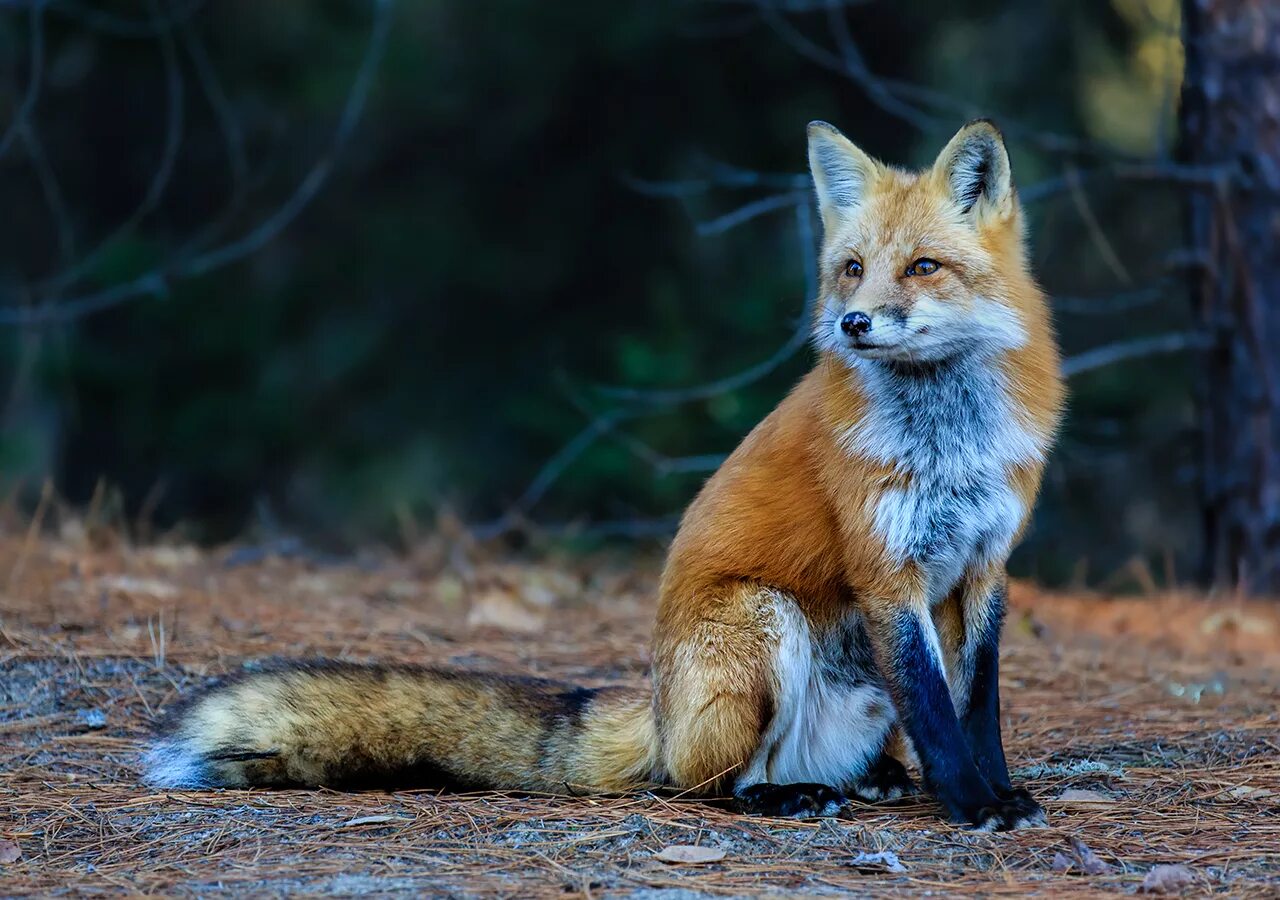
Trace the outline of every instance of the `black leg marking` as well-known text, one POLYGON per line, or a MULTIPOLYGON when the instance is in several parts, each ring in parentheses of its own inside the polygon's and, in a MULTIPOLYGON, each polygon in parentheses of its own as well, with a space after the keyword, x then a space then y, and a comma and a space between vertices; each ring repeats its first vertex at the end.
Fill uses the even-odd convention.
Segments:
POLYGON ((1001 736, 999 685, 999 643, 1006 611, 1007 587, 1000 583, 979 607, 981 614, 970 618, 966 609, 966 632, 972 631, 974 638, 965 642, 972 654, 972 673, 968 701, 963 720, 963 726, 976 765, 1005 808, 1004 818, 1014 817, 1013 828, 1047 824, 1044 811, 1025 789, 1015 789, 1011 783, 1001 736))
POLYGON ((851 793, 859 799, 869 802, 892 801, 916 793, 916 786, 902 763, 894 757, 886 753, 882 752, 868 770, 855 784, 851 793))
POLYGON ((963 724, 975 762, 980 771, 998 795, 1012 791, 1000 730, 999 669, 999 643, 1005 611, 1005 587, 1000 584, 983 606, 983 615, 970 621, 966 614, 966 631, 973 635, 972 641, 966 636, 972 658, 972 673, 968 702, 963 724))
POLYGON ((741 814, 794 818, 835 817, 847 807, 848 800, 842 793, 830 786, 816 783, 796 783, 781 785, 763 782, 742 789, 735 794, 734 809, 741 814))
POLYGON ((943 804, 955 820, 966 822, 981 830, 1002 831, 1044 823, 1043 810, 1023 797, 999 798, 977 767, 955 709, 942 669, 924 629, 933 623, 910 609, 897 615, 888 625, 891 631, 885 668, 907 731, 921 760, 925 784, 943 804))

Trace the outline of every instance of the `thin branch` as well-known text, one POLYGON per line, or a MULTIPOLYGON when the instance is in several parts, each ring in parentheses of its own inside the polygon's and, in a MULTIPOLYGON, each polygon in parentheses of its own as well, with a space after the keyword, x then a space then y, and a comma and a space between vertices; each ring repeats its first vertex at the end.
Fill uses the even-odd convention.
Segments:
MULTIPOLYGON (((567 382, 563 387, 568 400, 577 410, 594 423, 600 426, 600 435, 608 437, 650 467, 657 477, 714 471, 725 458, 725 454, 704 454, 674 457, 660 452, 647 443, 623 430, 617 426, 622 420, 638 418, 641 411, 629 410, 611 419, 593 410, 586 396, 567 382)), ((658 410, 646 410, 652 414, 658 410)))
MULTIPOLYGON (((811 203, 798 204, 796 208, 798 247, 804 273, 805 295, 814 304, 819 292, 819 278, 817 268, 818 247, 815 240, 816 236, 813 207, 811 203)), ((809 316, 805 316, 806 322, 809 316)))
POLYGON ((790 359, 807 344, 810 330, 810 312, 813 304, 810 300, 791 336, 778 350, 760 362, 730 375, 707 383, 679 389, 638 389, 619 386, 599 386, 595 389, 601 396, 623 402, 662 406, 674 406, 706 399, 750 385, 771 373, 790 359))
POLYGON ((615 410, 594 418, 544 463, 526 488, 513 504, 498 518, 489 522, 473 526, 471 530, 479 539, 488 539, 499 536, 515 528, 550 489, 583 454, 620 421, 628 417, 628 413, 621 410, 615 410))
POLYGON ((288 226, 312 201, 328 179, 340 154, 353 134, 364 108, 389 35, 393 0, 375 0, 376 13, 364 58, 350 89, 330 147, 316 162, 296 190, 279 209, 241 237, 204 253, 159 267, 130 281, 54 305, 48 304, 27 310, 11 307, 0 310, 0 325, 24 325, 58 323, 105 310, 140 297, 166 295, 173 283, 201 276, 240 260, 258 251, 288 226))
POLYGON ((1093 211, 1086 195, 1081 186, 1078 170, 1073 166, 1067 166, 1067 178, 1073 203, 1081 219, 1085 225, 1097 250, 1118 280, 1127 285, 1132 284, 1132 277, 1124 265, 1093 211))
POLYGON ((353 134, 362 114, 379 65, 384 54, 390 29, 393 0, 374 0, 377 12, 364 59, 353 83, 329 149, 315 164, 295 193, 277 212, 241 238, 190 261, 184 268, 186 275, 200 275, 238 260, 255 252, 279 234, 313 200, 329 177, 341 153, 353 134))
POLYGON ((162 28, 160 23, 165 21, 158 0, 151 0, 153 21, 156 25, 165 73, 166 93, 166 114, 165 135, 159 163, 138 206, 90 250, 70 266, 56 275, 32 286, 37 295, 46 300, 48 294, 61 292, 77 282, 100 260, 103 255, 123 238, 131 234, 144 219, 154 211, 165 195, 173 173, 181 145, 184 126, 184 82, 171 30, 162 28))
POLYGON ((1166 297, 1169 290, 1168 285, 1161 284, 1118 293, 1104 297, 1087 297, 1060 295, 1051 295, 1052 305, 1056 311, 1072 315, 1100 316, 1121 314, 1148 305, 1166 297))
POLYGON ((1214 188, 1230 180, 1242 187, 1261 190, 1263 186, 1248 184, 1236 170, 1221 166, 1189 165, 1166 161, 1148 161, 1146 162, 1120 163, 1086 170, 1064 170, 1063 174, 1051 177, 1018 189, 1018 196, 1025 206, 1072 190, 1074 184, 1084 185, 1092 182, 1110 179, 1121 181, 1158 182, 1204 188, 1214 188))
POLYGON ((730 212, 710 220, 696 223, 695 230, 699 236, 711 236, 721 234, 751 220, 785 208, 807 203, 807 195, 798 191, 782 194, 770 195, 742 206, 730 212))
POLYGON ((50 11, 74 20, 78 23, 94 30, 120 38, 135 39, 150 39, 193 17, 205 4, 207 0, 192 0, 178 10, 158 19, 149 16, 144 19, 133 19, 97 10, 69 0, 50 0, 49 5, 50 11))
MULTIPOLYGON (((948 131, 954 127, 957 113, 967 118, 990 114, 983 108, 940 91, 907 81, 878 75, 871 71, 850 32, 844 10, 848 4, 832 0, 825 3, 829 30, 839 52, 833 53, 806 36, 780 11, 775 0, 757 0, 762 19, 793 50, 818 65, 848 78, 865 92, 870 100, 886 112, 922 131, 929 132, 948 131)), ((1000 121, 1003 132, 1048 152, 1099 155, 1115 158, 1116 154, 1109 149, 1077 138, 1027 126, 1007 116, 1000 115, 1000 121)))
POLYGON ((658 198, 683 198, 705 194, 715 188, 743 189, 764 188, 782 191, 809 189, 809 179, 807 175, 796 173, 766 173, 734 166, 717 160, 707 160, 704 164, 707 168, 706 176, 700 178, 676 180, 650 179, 626 173, 620 176, 623 183, 633 190, 643 195, 658 198))
POLYGON ((677 514, 669 516, 609 519, 593 521, 545 522, 523 521, 511 525, 497 533, 486 532, 486 525, 470 529, 473 536, 480 540, 491 539, 521 524, 535 534, 561 538, 618 538, 635 539, 668 537, 675 532, 681 517, 677 514))
POLYGON ((797 203, 796 210, 800 254, 804 264, 806 302, 797 327, 786 343, 770 357, 757 365, 710 383, 677 390, 639 390, 615 387, 598 387, 596 392, 611 399, 637 404, 601 413, 593 412, 586 400, 573 390, 567 392, 570 403, 589 417, 589 422, 542 466, 529 485, 509 510, 496 520, 476 526, 474 532, 481 537, 495 537, 516 527, 572 465, 603 436, 609 435, 651 466, 659 476, 665 475, 712 471, 723 461, 723 455, 667 456, 616 428, 621 422, 654 412, 656 408, 679 405, 744 387, 766 376, 790 358, 807 343, 812 313, 817 298, 818 282, 815 259, 813 210, 809 203, 797 203))
POLYGON ((721 453, 672 456, 662 453, 644 441, 610 424, 602 433, 635 457, 650 467, 655 477, 663 478, 675 475, 707 473, 715 471, 726 458, 726 454, 721 453))
POLYGON ((68 265, 75 255, 75 235, 61 186, 50 164, 42 142, 33 124, 27 121, 20 129, 19 135, 35 173, 56 228, 60 261, 68 265))
POLYGON ((930 131, 942 126, 936 117, 905 102, 888 91, 884 84, 859 63, 860 57, 844 58, 825 49, 807 37, 797 28, 768 0, 760 0, 759 5, 762 19, 793 50, 821 67, 845 76, 860 86, 877 106, 921 130, 930 131))
POLYGON ((39 97, 43 75, 45 50, 44 15, 47 0, 35 0, 31 6, 29 39, 30 47, 30 59, 27 89, 11 123, 0 139, 0 159, 3 159, 12 143, 31 116, 39 97))
POLYGON ((266 179, 258 178, 251 184, 243 131, 233 112, 231 102, 224 89, 202 39, 188 20, 179 24, 179 34, 203 93, 209 103, 222 134, 232 187, 229 197, 221 210, 203 227, 186 241, 178 252, 179 257, 197 253, 219 239, 243 208, 253 188, 266 179))
POLYGON ((1184 333, 1172 333, 1102 346, 1082 353, 1064 360, 1061 367, 1064 377, 1070 378, 1118 363, 1151 356, 1174 353, 1193 348, 1203 349, 1211 344, 1203 335, 1184 333))
POLYGON ((204 42, 189 20, 182 20, 178 26, 179 37, 190 60, 198 82, 213 112, 223 136, 234 192, 240 192, 247 177, 248 168, 243 131, 232 109, 232 104, 222 85, 204 42))
POLYGON ((594 418, 542 466, 528 486, 513 505, 513 511, 524 513, 532 509, 575 461, 600 438, 628 415, 624 412, 616 410, 594 418))

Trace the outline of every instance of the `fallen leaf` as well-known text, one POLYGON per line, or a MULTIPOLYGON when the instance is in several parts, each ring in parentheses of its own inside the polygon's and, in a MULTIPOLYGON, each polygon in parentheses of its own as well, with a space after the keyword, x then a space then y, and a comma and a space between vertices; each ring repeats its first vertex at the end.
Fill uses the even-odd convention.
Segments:
POLYGON ((21 857, 21 850, 17 843, 9 840, 0 840, 0 864, 9 864, 18 861, 21 857))
POLYGON ((1186 865, 1157 865, 1147 873, 1139 890, 1144 893, 1165 894, 1179 893, 1186 887, 1194 883, 1196 879, 1195 872, 1186 865))
POLYGON ((1114 798, 1100 792, 1086 789, 1067 789, 1056 799, 1060 802, 1081 803, 1115 803, 1114 798))
POLYGON ((337 828, 341 828, 375 824, 406 823, 413 821, 413 819, 401 816, 381 814, 355 818, 336 825, 337 828))
POLYGON ((1249 798, 1256 799, 1260 799, 1273 796, 1275 792, 1265 788, 1261 788, 1245 785, 1241 785, 1233 788, 1227 792, 1229 796, 1238 799, 1249 798))
POLYGON ((1112 871, 1112 866, 1100 858, 1086 845, 1078 838, 1071 835, 1070 840, 1075 857, 1083 871, 1089 875, 1099 875, 1106 874, 1112 871))
POLYGON ((1107 874, 1113 871, 1113 867, 1095 854, 1085 843, 1075 836, 1070 836, 1071 854, 1069 855, 1060 851, 1055 853, 1051 866, 1054 871, 1063 872, 1073 870, 1089 875, 1100 875, 1107 874))
POLYGON ((99 730, 105 728, 107 723, 107 717, 105 712, 100 709, 84 709, 78 711, 77 716, 80 722, 87 728, 93 730, 99 730))
POLYGON ((860 852, 850 860, 850 865, 860 868, 868 867, 872 870, 881 869, 896 873, 905 872, 906 868, 900 861, 897 855, 891 851, 884 851, 873 853, 860 852))
POLYGON ((726 855, 725 851, 716 848, 691 845, 672 845, 655 854, 655 858, 668 864, 703 864, 718 861, 724 859, 726 855))
POLYGON ((469 626, 495 626, 506 631, 536 633, 544 628, 549 610, 560 604, 571 601, 581 593, 582 588, 580 580, 554 567, 495 566, 486 568, 475 575, 470 591, 471 607, 467 620, 469 626))
POLYGON ((509 632, 532 633, 540 631, 544 626, 546 619, 545 610, 530 607, 517 595, 508 592, 500 585, 483 591, 474 597, 467 621, 469 627, 492 626, 509 632))
POLYGON ((1272 633, 1275 629, 1274 623, 1262 618, 1248 614, 1241 610, 1223 610, 1205 617, 1200 628, 1204 634, 1216 634, 1223 631, 1237 631, 1257 635, 1264 635, 1272 633))
POLYGON ((201 558, 201 553, 193 546, 157 546, 141 552, 150 562, 161 568, 174 569, 189 567, 197 564, 201 558))
POLYGON ((141 578, 125 575, 115 575, 100 578, 97 583, 99 588, 109 591, 134 596, 140 596, 152 599, 167 599, 178 595, 178 589, 174 585, 155 579, 141 578))

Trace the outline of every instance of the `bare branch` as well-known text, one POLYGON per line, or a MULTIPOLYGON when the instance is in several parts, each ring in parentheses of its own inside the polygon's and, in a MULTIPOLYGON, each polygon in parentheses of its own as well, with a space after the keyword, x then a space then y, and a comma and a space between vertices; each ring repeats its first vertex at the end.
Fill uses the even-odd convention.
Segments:
POLYGON ((43 75, 45 49, 44 14, 47 0, 35 0, 31 6, 29 31, 30 59, 27 89, 17 109, 14 119, 0 138, 0 160, 4 157, 12 143, 31 116, 39 97, 43 75))
POLYGON ((1077 212, 1085 225, 1097 250, 1118 280, 1127 285, 1131 284, 1133 279, 1121 260, 1094 213, 1086 195, 1081 187, 1078 170, 1073 166, 1067 166, 1067 180, 1070 187, 1070 193, 1077 212))
POLYGON ((47 300, 50 294, 62 292, 82 278, 100 259, 111 248, 134 231, 141 222, 156 209, 165 194, 172 176, 182 141, 184 114, 184 82, 178 60, 172 32, 160 26, 164 19, 158 0, 151 0, 150 5, 158 36, 165 73, 166 91, 166 119, 164 143, 159 163, 138 206, 94 247, 71 265, 54 276, 31 286, 38 299, 47 300))
POLYGON ((901 100, 885 87, 884 83, 871 74, 861 62, 860 54, 845 57, 832 53, 809 39, 780 12, 770 0, 758 0, 761 17, 778 36, 796 52, 820 66, 846 76, 864 89, 871 100, 887 112, 922 130, 928 131, 943 127, 936 117, 901 100))
MULTIPOLYGON (((970 118, 990 114, 988 110, 940 91, 910 82, 878 75, 871 71, 850 32, 844 10, 850 4, 834 0, 828 0, 825 4, 830 32, 839 52, 833 53, 806 36, 779 10, 777 0, 756 0, 762 18, 786 44, 798 53, 821 67, 845 76, 860 87, 875 104, 888 113, 925 132, 950 131, 958 117, 970 118)), ((1114 158, 1118 155, 1108 148, 1071 136, 1030 127, 1008 116, 1000 114, 1001 128, 1007 134, 1048 152, 1099 155, 1114 158)))
POLYGON ((1065 377, 1070 378, 1118 363, 1144 357, 1174 353, 1193 348, 1206 348, 1210 342, 1201 335, 1186 333, 1173 333, 1111 344, 1096 348, 1066 359, 1062 364, 1062 372, 1065 377))
POLYGON ((1121 314, 1150 304, 1166 297, 1169 289, 1168 285, 1160 284, 1118 293, 1104 297, 1086 297, 1059 295, 1051 295, 1052 305, 1056 311, 1073 315, 1100 316, 1121 314))
POLYGON ((157 18, 150 16, 144 19, 134 19, 105 12, 68 0, 49 0, 50 11, 75 20, 79 23, 94 30, 120 38, 141 39, 153 38, 165 31, 171 30, 174 26, 191 18, 205 5, 206 0, 191 0, 168 15, 157 18))
POLYGON ((662 453, 638 438, 616 428, 610 428, 609 435, 614 441, 650 467, 657 477, 667 477, 672 475, 706 473, 715 471, 726 458, 726 454, 699 454, 674 457, 662 453))
MULTIPOLYGON (((811 203, 803 203, 796 206, 798 248, 804 273, 805 296, 815 303, 819 292, 819 280, 817 268, 817 259, 818 247, 815 240, 816 234, 814 224, 813 207, 811 203)), ((802 321, 808 322, 809 315, 802 316, 802 321)))
POLYGON ((809 179, 807 175, 796 173, 766 173, 735 166, 718 160, 705 160, 706 175, 700 178, 677 180, 665 180, 649 179, 627 173, 621 176, 622 182, 635 191, 644 195, 659 198, 684 198, 704 194, 717 187, 737 189, 765 188, 782 191, 808 189, 809 179))
POLYGON ((197 253, 221 237, 229 225, 242 210, 252 188, 242 129, 233 112, 231 102, 222 87, 220 80, 199 34, 189 21, 183 21, 178 26, 181 39, 202 90, 212 109, 223 137, 232 187, 230 194, 221 211, 183 245, 179 252, 179 256, 197 253))
POLYGON ((496 522, 469 528, 472 536, 479 541, 492 539, 520 527, 536 535, 542 535, 555 538, 622 538, 631 539, 664 538, 673 534, 679 525, 680 515, 608 519, 596 521, 541 522, 522 519, 504 524, 502 528, 495 530, 496 522))
POLYGON ((600 386, 595 389, 603 396, 617 401, 662 406, 673 406, 706 399, 747 386, 765 377, 791 358, 808 343, 812 302, 809 301, 791 337, 777 350, 764 360, 738 372, 710 382, 685 388, 673 389, 637 389, 618 386, 600 386))
POLYGON ((798 192, 768 196, 744 205, 730 212, 711 220, 696 223, 695 230, 699 236, 709 236, 721 234, 751 220, 775 211, 789 207, 807 203, 807 195, 798 192))
POLYGON ((247 177, 248 167, 243 134, 240 124, 233 112, 231 102, 222 85, 204 42, 189 20, 183 20, 178 25, 179 38, 190 60, 197 79, 222 132, 233 186, 233 193, 241 192, 247 177))
POLYGON ((538 504, 548 491, 583 454, 620 421, 628 417, 628 413, 619 409, 594 418, 545 462, 519 497, 498 519, 472 527, 472 531, 482 539, 496 537, 515 528, 532 508, 538 504))
POLYGON ((678 389, 638 389, 620 386, 597 386, 596 391, 602 396, 615 401, 660 406, 672 406, 702 400, 750 385, 767 376, 789 360, 807 344, 810 331, 812 315, 818 292, 812 211, 808 198, 803 202, 794 199, 797 221, 797 232, 805 275, 805 300, 801 314, 789 339, 771 355, 764 360, 731 375, 706 383, 678 389))
POLYGON ((60 183, 50 164, 42 142, 32 122, 25 122, 20 129, 19 135, 35 173, 56 228, 59 256, 63 264, 69 264, 75 253, 75 234, 60 183))
POLYGON ((1072 190, 1073 182, 1082 186, 1092 182, 1112 179, 1121 181, 1160 182, 1206 188, 1214 188, 1228 181, 1235 180, 1243 186, 1251 186, 1241 181, 1239 172, 1223 167, 1189 165, 1166 161, 1147 161, 1115 164, 1087 170, 1064 170, 1062 175, 1052 177, 1018 189, 1019 198, 1025 204, 1035 203, 1072 190))
POLYGON ((130 281, 78 297, 56 305, 48 304, 27 309, 8 307, 0 310, 0 325, 28 325, 58 323, 105 310, 140 297, 166 295, 173 283, 200 276, 240 260, 259 250, 273 239, 307 207, 327 181, 341 152, 350 139, 363 111, 379 64, 384 53, 390 28, 393 0, 375 0, 376 12, 364 58, 350 89, 330 146, 283 205, 243 236, 204 253, 170 262, 130 281))
POLYGON ((393 0, 375 0, 376 15, 365 56, 354 80, 331 144, 325 155, 318 160, 294 194, 277 212, 241 238, 190 261, 183 268, 184 274, 200 275, 238 260, 255 252, 281 232, 312 201, 331 173, 339 156, 353 134, 364 109, 378 67, 384 54, 390 29, 393 0))

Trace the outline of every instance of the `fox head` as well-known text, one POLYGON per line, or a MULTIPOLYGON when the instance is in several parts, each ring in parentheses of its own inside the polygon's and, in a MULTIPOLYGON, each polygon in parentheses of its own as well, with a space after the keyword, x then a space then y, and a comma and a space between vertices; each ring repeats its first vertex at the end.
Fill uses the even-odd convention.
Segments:
POLYGON ((819 266, 821 289, 815 322, 815 344, 851 364, 862 358, 902 364, 932 363, 970 354, 994 354, 1026 344, 1030 320, 1041 314, 1033 305, 1043 302, 1029 274, 1023 241, 1020 209, 1002 136, 992 122, 978 119, 965 125, 942 150, 931 168, 918 172, 905 172, 873 160, 828 123, 814 122, 808 126, 809 161, 824 229, 819 266))

